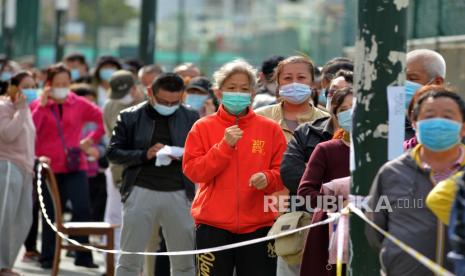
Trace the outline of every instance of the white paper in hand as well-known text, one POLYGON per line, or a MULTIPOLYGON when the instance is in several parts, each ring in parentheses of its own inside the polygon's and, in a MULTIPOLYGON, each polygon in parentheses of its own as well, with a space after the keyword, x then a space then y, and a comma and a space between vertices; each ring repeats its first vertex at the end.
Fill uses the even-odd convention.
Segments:
POLYGON ((172 146, 165 146, 157 152, 156 157, 155 166, 159 167, 163 166, 167 166, 171 164, 172 160, 172 157, 178 158, 182 157, 184 152, 184 148, 172 146))

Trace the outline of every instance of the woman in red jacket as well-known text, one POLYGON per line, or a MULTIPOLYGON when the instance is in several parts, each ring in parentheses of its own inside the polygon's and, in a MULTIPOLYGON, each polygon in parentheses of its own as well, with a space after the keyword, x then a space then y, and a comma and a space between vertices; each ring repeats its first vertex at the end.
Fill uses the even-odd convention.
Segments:
MULTIPOLYGON (((350 176, 349 166, 350 152, 349 142, 350 132, 352 128, 352 105, 353 95, 352 88, 344 88, 335 92, 331 104, 331 112, 333 116, 334 129, 339 129, 334 135, 333 140, 323 142, 317 145, 310 158, 298 189, 298 196, 309 197, 311 208, 317 207, 317 198, 323 195, 321 191, 322 184, 329 182, 332 180, 345 177, 350 176)), ((328 225, 324 225, 311 229, 307 238, 303 256, 300 275, 310 275, 321 276, 336 275, 336 271, 335 266, 328 264, 329 230, 328 225)), ((328 217, 325 211, 318 211, 313 214, 312 223, 324 220, 328 217)))
MULTIPOLYGON (((234 243, 265 236, 274 222, 276 213, 264 209, 265 197, 283 189, 279 171, 281 159, 286 147, 286 142, 280 126, 269 119, 256 115, 250 107, 251 100, 255 92, 255 70, 244 60, 236 60, 221 67, 214 76, 217 93, 223 102, 217 113, 203 118, 196 123, 187 137, 183 162, 184 174, 199 186, 191 211, 196 224, 196 244, 199 249, 234 243)), ((225 276, 233 274, 234 267, 238 276, 253 275, 276 275, 276 257, 272 241, 257 244, 230 250, 198 255, 197 268, 200 275, 216 275, 225 276)))
MULTIPOLYGON (((102 113, 96 105, 76 95, 70 91, 71 77, 70 71, 63 65, 59 64, 50 67, 47 71, 47 77, 46 86, 39 98, 31 103, 32 116, 37 133, 36 146, 36 156, 41 156, 49 160, 50 165, 57 179, 60 195, 62 202, 71 201, 73 221, 90 221, 89 191, 86 173, 87 163, 84 152, 104 135, 102 113), (97 128, 81 141, 81 132, 85 124, 92 122, 97 128)), ((41 268, 51 268, 54 256, 55 233, 43 220, 41 268)), ((91 252, 76 252, 75 265, 93 268, 98 267, 93 263, 91 252)), ((45 192, 44 202, 49 215, 53 221, 53 206, 49 194, 45 192)), ((88 243, 88 237, 79 237, 75 238, 82 243, 88 243)))

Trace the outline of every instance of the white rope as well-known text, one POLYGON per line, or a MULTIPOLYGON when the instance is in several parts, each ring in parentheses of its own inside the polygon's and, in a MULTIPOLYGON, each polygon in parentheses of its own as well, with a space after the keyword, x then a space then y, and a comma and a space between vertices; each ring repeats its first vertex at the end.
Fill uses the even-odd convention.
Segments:
POLYGON ((59 231, 49 217, 43 201, 42 187, 42 167, 39 165, 38 174, 38 181, 37 188, 39 201, 43 217, 51 228, 55 232, 63 239, 74 245, 90 250, 104 253, 141 255, 154 256, 170 256, 193 255, 226 250, 263 242, 276 239, 282 237, 296 233, 301 231, 319 226, 328 224, 339 218, 340 214, 336 213, 327 219, 323 221, 302 227, 292 230, 287 231, 274 235, 231 244, 227 245, 197 250, 178 251, 170 252, 132 252, 121 250, 108 250, 82 244, 75 240, 68 237, 59 231))

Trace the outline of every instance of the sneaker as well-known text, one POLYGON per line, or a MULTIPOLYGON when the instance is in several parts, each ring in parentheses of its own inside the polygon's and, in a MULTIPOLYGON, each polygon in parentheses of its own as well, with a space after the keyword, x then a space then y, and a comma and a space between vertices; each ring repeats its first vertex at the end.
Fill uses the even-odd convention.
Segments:
POLYGON ((42 269, 51 269, 53 265, 53 261, 41 261, 41 265, 40 265, 42 269))
POLYGON ((40 253, 36 250, 32 251, 26 251, 22 259, 23 262, 38 262, 40 258, 40 253))

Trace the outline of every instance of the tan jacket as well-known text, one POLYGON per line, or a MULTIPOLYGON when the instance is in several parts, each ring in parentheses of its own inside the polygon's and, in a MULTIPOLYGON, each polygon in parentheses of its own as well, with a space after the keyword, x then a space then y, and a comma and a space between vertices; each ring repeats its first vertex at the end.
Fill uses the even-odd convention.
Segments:
MULTIPOLYGON (((280 103, 260 108, 256 110, 256 114, 263 116, 272 120, 278 123, 281 127, 284 133, 287 142, 289 143, 293 135, 293 131, 289 129, 284 119, 283 102, 280 103)), ((301 114, 297 116, 298 125, 308 122, 310 122, 323 117, 329 117, 330 114, 318 108, 311 106, 311 109, 307 112, 301 114)))
MULTIPOLYGON (((122 110, 134 105, 138 104, 140 102, 133 103, 129 105, 124 105, 118 101, 110 99, 105 104, 103 108, 103 118, 105 130, 106 135, 111 139, 112 133, 116 123, 118 115, 122 110)), ((121 186, 122 180, 122 174, 124 169, 123 166, 110 163, 110 169, 112 176, 113 180, 113 184, 117 187, 121 186)))

